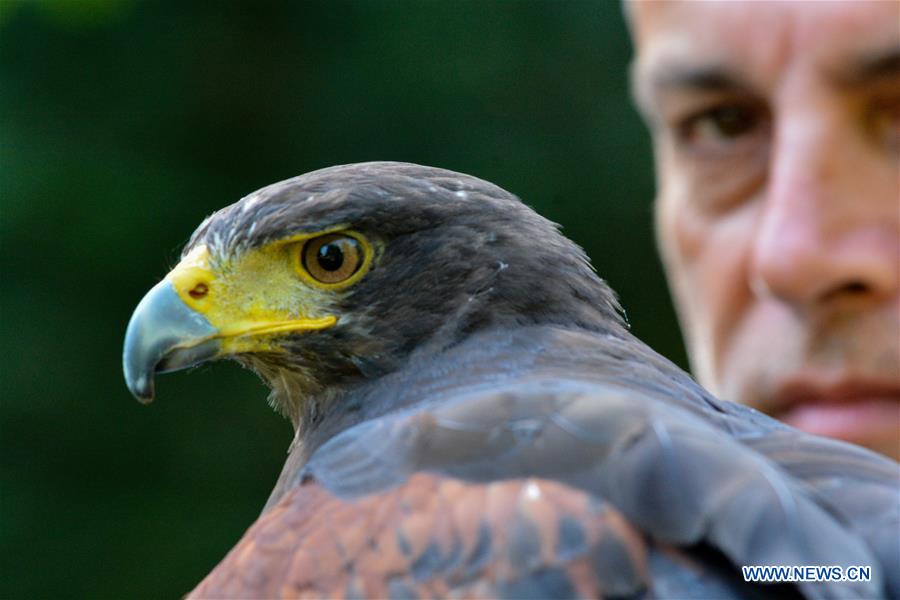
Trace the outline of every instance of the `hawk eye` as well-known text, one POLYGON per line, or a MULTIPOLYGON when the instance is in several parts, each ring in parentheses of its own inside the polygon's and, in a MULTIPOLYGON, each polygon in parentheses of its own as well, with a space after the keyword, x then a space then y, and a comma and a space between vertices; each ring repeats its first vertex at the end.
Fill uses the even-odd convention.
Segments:
POLYGON ((337 284, 345 281, 357 273, 364 261, 364 251, 358 239, 345 234, 329 234, 308 240, 302 250, 302 265, 305 271, 316 281, 326 284, 337 284))

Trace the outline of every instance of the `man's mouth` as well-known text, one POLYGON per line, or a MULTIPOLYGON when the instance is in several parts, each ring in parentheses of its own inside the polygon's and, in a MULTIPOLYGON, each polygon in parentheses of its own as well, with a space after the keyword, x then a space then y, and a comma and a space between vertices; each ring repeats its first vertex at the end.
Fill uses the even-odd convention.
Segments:
POLYGON ((845 381, 830 385, 819 385, 801 380, 794 380, 782 386, 774 399, 776 405, 772 415, 793 427, 813 434, 831 437, 858 444, 890 454, 896 454, 900 448, 895 448, 890 452, 891 445, 897 445, 897 433, 900 428, 900 384, 881 383, 868 381, 845 381))

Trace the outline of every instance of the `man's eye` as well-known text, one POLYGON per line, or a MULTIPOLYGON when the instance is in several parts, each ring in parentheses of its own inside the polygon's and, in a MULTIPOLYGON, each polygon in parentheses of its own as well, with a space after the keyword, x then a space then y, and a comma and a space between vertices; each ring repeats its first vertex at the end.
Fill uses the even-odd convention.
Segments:
POLYGON ((707 109, 686 118, 678 125, 678 137, 683 144, 696 145, 701 149, 733 143, 743 137, 754 135, 764 125, 765 119, 761 112, 755 107, 735 104, 731 105, 722 105, 707 109))

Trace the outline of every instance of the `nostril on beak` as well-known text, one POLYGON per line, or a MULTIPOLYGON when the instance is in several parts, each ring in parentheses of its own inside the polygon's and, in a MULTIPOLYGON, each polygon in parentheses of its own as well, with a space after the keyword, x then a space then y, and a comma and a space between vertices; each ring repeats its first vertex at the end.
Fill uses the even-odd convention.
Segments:
POLYGON ((207 283, 200 282, 196 284, 189 290, 188 294, 194 299, 201 299, 205 297, 208 293, 209 289, 207 283))

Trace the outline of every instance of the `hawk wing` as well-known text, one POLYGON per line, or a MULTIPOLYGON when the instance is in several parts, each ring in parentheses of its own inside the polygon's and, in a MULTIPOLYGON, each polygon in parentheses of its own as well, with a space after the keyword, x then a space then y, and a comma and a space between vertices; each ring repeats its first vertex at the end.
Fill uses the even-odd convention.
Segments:
POLYGON ((865 513, 865 496, 853 491, 858 485, 882 499, 898 492, 897 468, 863 451, 773 425, 757 414, 733 414, 738 432, 728 431, 728 409, 710 422, 689 409, 614 384, 539 377, 504 384, 485 384, 436 395, 429 403, 358 424, 325 442, 286 486, 288 490, 194 592, 195 597, 272 596, 432 597, 436 596, 531 597, 619 596, 649 591, 657 596, 742 597, 752 590, 739 579, 741 565, 874 565, 872 581, 833 584, 801 583, 798 588, 807 597, 881 597, 886 586, 896 595, 895 581, 881 581, 881 572, 890 573, 898 554, 886 546, 884 530, 896 543, 897 503, 879 504, 877 514, 865 513), (852 477, 834 461, 860 467, 852 477), (752 436, 754 418, 769 427, 752 436))
POLYGON ((649 540, 609 504, 556 481, 538 478, 500 480, 482 484, 420 472, 400 486, 353 501, 332 494, 319 485, 306 485, 291 491, 247 532, 242 541, 190 596, 194 597, 405 598, 464 597, 499 598, 563 598, 635 595, 649 588, 664 597, 728 597, 748 588, 734 579, 719 561, 702 562, 677 548, 649 540))

